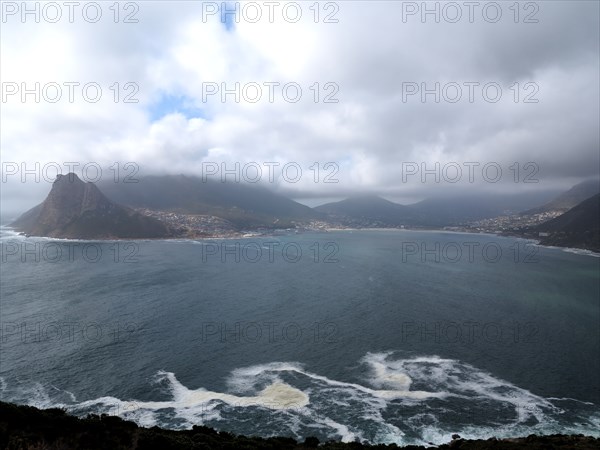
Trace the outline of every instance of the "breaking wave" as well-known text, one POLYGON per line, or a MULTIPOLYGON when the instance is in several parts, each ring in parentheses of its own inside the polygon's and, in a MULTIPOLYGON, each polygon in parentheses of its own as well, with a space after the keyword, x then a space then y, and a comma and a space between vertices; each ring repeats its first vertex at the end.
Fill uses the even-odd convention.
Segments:
POLYGON ((236 369, 228 376, 226 393, 184 386, 172 372, 159 371, 151 382, 160 385, 168 399, 160 401, 143 401, 109 396, 81 401, 68 391, 38 383, 28 386, 0 378, 0 391, 2 400, 45 408, 60 407, 79 416, 91 413, 116 415, 144 426, 158 426, 174 429, 190 428, 194 425, 204 425, 234 433, 265 436, 283 435, 301 439, 311 435, 323 439, 340 439, 345 442, 358 440, 362 442, 430 445, 447 443, 455 432, 468 439, 482 439, 558 433, 600 436, 600 410, 597 405, 572 399, 543 398, 460 361, 432 356, 401 358, 389 353, 367 353, 350 375, 355 382, 335 380, 309 371, 300 363, 275 362, 236 369))

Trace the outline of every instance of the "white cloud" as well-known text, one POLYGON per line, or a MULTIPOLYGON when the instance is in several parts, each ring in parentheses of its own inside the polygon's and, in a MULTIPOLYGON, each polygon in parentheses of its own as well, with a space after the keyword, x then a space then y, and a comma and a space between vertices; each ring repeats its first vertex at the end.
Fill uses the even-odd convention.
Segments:
MULTIPOLYGON (((402 23, 402 2, 339 2, 338 24, 314 23, 308 3, 303 3, 303 19, 289 24, 276 15, 275 23, 241 21, 228 31, 216 16, 203 23, 200 2, 140 2, 137 24, 114 23, 107 2, 101 22, 22 23, 11 15, 2 26, 2 83, 97 82, 102 88, 103 98, 97 103, 84 102, 78 89, 74 103, 19 102, 17 95, 2 104, 1 161, 60 161, 137 162, 144 173, 200 173, 202 162, 297 162, 304 168, 332 161, 340 165, 339 184, 316 184, 307 176, 299 183, 280 187, 326 197, 355 189, 397 193, 421 190, 425 196, 430 186, 402 183, 399 173, 403 162, 497 161, 506 167, 515 161, 537 161, 546 187, 567 178, 584 178, 598 173, 599 154, 598 129, 598 4, 593 2, 540 2, 539 24, 513 23, 509 10, 503 21, 493 25, 476 16, 475 23, 422 23, 417 19, 402 23), (403 103, 402 82, 435 83, 497 82, 504 88, 500 103, 486 103, 478 92, 475 101, 447 102, 421 104, 416 94, 403 103), (298 103, 285 102, 277 86, 273 103, 268 102, 266 86, 261 102, 221 103, 217 94, 202 102, 203 82, 232 83, 294 82, 301 86, 304 94, 298 103), (193 108, 152 121, 151 113, 164 98, 187 98, 193 108), (510 84, 536 82, 538 104, 514 103, 510 84), (337 103, 323 103, 326 82, 338 83, 337 103), (123 103, 126 82, 137 83, 136 103, 123 103), (320 82, 320 102, 314 103, 314 82, 320 82), (119 103, 114 103, 114 83, 119 82, 119 103)), ((2 190, 15 195, 15 189, 2 190)))

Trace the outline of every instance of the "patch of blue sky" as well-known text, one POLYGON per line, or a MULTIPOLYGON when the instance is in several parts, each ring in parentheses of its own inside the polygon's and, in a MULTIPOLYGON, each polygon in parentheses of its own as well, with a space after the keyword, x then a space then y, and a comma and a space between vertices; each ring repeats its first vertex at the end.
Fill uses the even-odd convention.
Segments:
POLYGON ((220 5, 221 21, 227 30, 228 31, 232 31, 235 27, 236 17, 239 12, 240 6, 240 2, 222 2, 225 3, 220 5))
POLYGON ((149 110, 150 119, 154 122, 169 114, 179 113, 183 115, 188 119, 193 118, 200 118, 207 119, 207 115, 204 109, 195 106, 193 100, 189 97, 166 94, 161 96, 158 101, 150 105, 149 110))

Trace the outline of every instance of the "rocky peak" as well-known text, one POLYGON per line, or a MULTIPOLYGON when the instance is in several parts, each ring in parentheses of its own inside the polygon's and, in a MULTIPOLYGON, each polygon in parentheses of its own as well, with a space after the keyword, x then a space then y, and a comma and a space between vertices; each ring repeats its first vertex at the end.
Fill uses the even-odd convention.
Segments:
POLYGON ((92 182, 83 182, 75 173, 70 173, 66 175, 58 175, 47 198, 43 203, 42 212, 45 224, 52 227, 63 226, 75 218, 87 211, 96 210, 109 210, 111 203, 92 182))
POLYGON ((82 181, 74 172, 66 175, 58 175, 52 186, 51 190, 44 202, 24 214, 13 223, 14 227, 30 235, 65 238, 91 239, 98 238, 136 238, 165 237, 171 234, 167 226, 156 219, 147 217, 112 202, 101 192, 95 184, 82 181))

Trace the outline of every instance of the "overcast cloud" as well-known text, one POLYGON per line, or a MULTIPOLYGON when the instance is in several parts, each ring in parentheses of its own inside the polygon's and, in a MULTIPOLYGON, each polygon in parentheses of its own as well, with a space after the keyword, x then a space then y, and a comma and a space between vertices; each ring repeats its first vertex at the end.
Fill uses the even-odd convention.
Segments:
MULTIPOLYGON (((303 17, 294 24, 282 17, 283 2, 275 9, 274 22, 269 24, 267 4, 256 2, 264 17, 256 24, 246 20, 254 10, 223 23, 219 14, 202 16, 220 3, 185 2, 122 2, 118 23, 114 23, 113 2, 101 2, 102 17, 96 24, 83 19, 80 3, 70 24, 67 5, 56 1, 63 14, 58 23, 48 23, 55 11, 40 7, 40 23, 33 15, 21 16, 21 2, 3 2, 1 30, 1 163, 38 163, 95 162, 104 166, 131 161, 139 165, 139 176, 161 173, 203 175, 209 163, 246 164, 255 162, 264 167, 261 182, 296 198, 328 199, 358 192, 374 192, 399 201, 410 201, 452 189, 484 189, 508 192, 537 189, 563 188, 599 174, 599 41, 599 2, 551 1, 521 2, 517 24, 512 2, 498 2, 503 17, 491 24, 497 9, 479 1, 470 24, 468 6, 456 1, 463 15, 455 24, 429 14, 424 24, 419 14, 402 17, 422 2, 319 2, 319 22, 315 24, 312 2, 299 2, 303 17), (83 99, 80 86, 75 88, 74 102, 69 102, 65 86, 57 103, 7 93, 16 85, 37 83, 99 83, 103 96, 96 104, 83 99), (262 99, 256 103, 213 94, 203 100, 203 86, 225 83, 232 89, 235 82, 262 84, 262 99), (423 184, 419 174, 403 177, 414 162, 432 168, 437 161, 452 179, 455 162, 464 169, 459 182, 435 181, 431 174, 423 184), (299 83, 303 97, 296 104, 285 100, 278 86, 271 104, 265 82, 299 83), (426 83, 429 88, 441 82, 440 103, 430 93, 423 104, 420 94, 406 95, 409 88, 426 83), (304 173, 297 183, 286 181, 280 170, 285 163, 297 163, 304 173), (482 85, 496 82, 503 90, 495 104, 483 98, 482 85), (481 168, 489 162, 504 171, 496 184, 484 179, 481 168), (265 163, 278 162, 273 182, 269 180, 265 163), (123 23, 126 14, 133 11, 137 4, 136 23, 123 23), (471 184, 465 163, 478 163, 471 184), (453 82, 462 87, 462 99, 451 104, 456 92, 453 82), (520 167, 519 183, 514 182, 515 171, 508 168, 517 161, 520 167), (324 23, 325 16, 333 11, 338 23, 324 23), (113 84, 119 82, 120 100, 115 104, 113 84), (314 102, 314 83, 319 82, 319 102, 314 102), (475 83, 473 103, 466 83, 475 83), (522 183, 528 173, 540 183, 522 183), (320 164, 319 180, 315 179, 314 162, 320 164), (123 102, 129 92, 138 103, 123 102), (327 93, 338 103, 324 103, 327 93), (326 174, 336 183, 323 183, 326 174)), ((49 183, 20 182, 19 174, 5 177, 2 181, 2 208, 19 206, 22 211, 41 201, 49 189, 49 183)), ((457 11, 446 8, 448 19, 457 11)))

